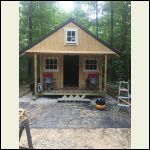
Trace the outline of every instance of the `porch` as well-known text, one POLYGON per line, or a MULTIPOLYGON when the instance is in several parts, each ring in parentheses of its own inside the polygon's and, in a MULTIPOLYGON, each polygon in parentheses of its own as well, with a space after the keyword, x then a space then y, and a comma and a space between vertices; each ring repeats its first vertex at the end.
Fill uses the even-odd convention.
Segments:
MULTIPOLYGON (((75 64, 75 66, 69 65, 70 68, 65 70, 65 67, 67 63, 65 65, 65 55, 58 55, 42 54, 34 53, 34 91, 35 95, 82 95, 97 96, 102 95, 105 93, 106 93, 107 73, 107 62, 108 56, 107 54, 97 55, 87 55, 75 54, 71 56, 72 58, 78 56, 78 59, 74 60, 77 61, 69 64, 75 64), (45 56, 54 58, 54 56, 57 56, 57 67, 56 71, 51 72, 51 73, 56 80, 56 88, 54 88, 53 90, 45 91, 47 90, 42 91, 44 92, 38 93, 37 89, 38 85, 38 78, 40 79, 40 83, 43 83, 44 75, 43 77, 44 69, 44 60, 45 56), (92 74, 90 73, 95 73, 99 74, 99 85, 98 89, 92 90, 87 89, 86 84, 86 80, 89 74, 92 74), (85 62, 86 58, 94 58, 97 62, 97 64, 96 71, 86 71, 85 68, 85 62), (67 82, 65 81, 69 79, 69 78, 68 74, 70 74, 70 80, 75 80, 74 88, 69 88, 71 87, 66 88, 65 85, 69 86, 68 85, 67 82), (70 70, 70 72, 68 73, 68 71, 71 67, 74 68, 78 68, 78 72, 77 70, 70 70), (72 76, 71 72, 72 73, 73 71, 76 72, 76 76, 72 76), (38 66, 38 62, 39 64, 39 69, 38 66), (40 70, 39 72, 37 71, 40 70), (67 77, 66 75, 67 73, 67 77)), ((71 57, 68 55, 67 55, 67 56, 71 57)), ((72 87, 72 82, 71 85, 72 87)))
POLYGON ((39 96, 43 96, 43 95, 47 96, 52 95, 64 96, 64 95, 68 96, 72 95, 73 96, 80 96, 78 97, 85 96, 102 96, 106 93, 103 91, 95 90, 81 89, 73 89, 66 88, 62 89, 58 89, 50 90, 51 91, 46 90, 40 93, 38 93, 39 96))

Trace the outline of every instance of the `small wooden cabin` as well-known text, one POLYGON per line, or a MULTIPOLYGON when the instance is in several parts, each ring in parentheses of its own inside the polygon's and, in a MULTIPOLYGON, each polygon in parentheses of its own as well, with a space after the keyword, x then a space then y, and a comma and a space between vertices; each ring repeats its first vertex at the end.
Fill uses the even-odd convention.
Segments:
POLYGON ((99 89, 106 92, 107 72, 107 62, 108 56, 113 55, 117 55, 116 50, 111 48, 103 41, 90 32, 81 25, 72 19, 70 19, 58 27, 52 32, 25 50, 24 53, 29 56, 34 58, 34 75, 35 93, 37 93, 37 79, 39 75, 40 79, 40 82, 43 83, 43 74, 50 72, 54 76, 55 80, 55 90, 65 89, 67 87, 75 87, 79 91, 86 90, 86 80, 89 73, 98 73, 100 82, 102 89, 99 89), (38 75, 37 70, 40 70, 38 75), (104 68, 102 71, 102 64, 104 68))

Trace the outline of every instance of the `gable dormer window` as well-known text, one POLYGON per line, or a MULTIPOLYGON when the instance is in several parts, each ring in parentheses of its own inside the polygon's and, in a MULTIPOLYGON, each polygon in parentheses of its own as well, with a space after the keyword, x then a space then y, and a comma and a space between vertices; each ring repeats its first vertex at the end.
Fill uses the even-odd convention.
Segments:
POLYGON ((77 30, 75 29, 66 29, 66 44, 75 44, 76 46, 77 42, 77 30))

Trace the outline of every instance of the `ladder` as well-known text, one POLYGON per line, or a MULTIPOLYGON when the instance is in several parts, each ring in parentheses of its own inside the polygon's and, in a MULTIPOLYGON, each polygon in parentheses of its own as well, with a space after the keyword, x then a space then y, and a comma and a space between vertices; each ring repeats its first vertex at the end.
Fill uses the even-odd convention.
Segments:
POLYGON ((120 107, 126 107, 129 112, 131 111, 131 106, 129 94, 129 83, 124 81, 120 81, 119 84, 118 100, 118 105, 117 109, 119 112, 120 107))

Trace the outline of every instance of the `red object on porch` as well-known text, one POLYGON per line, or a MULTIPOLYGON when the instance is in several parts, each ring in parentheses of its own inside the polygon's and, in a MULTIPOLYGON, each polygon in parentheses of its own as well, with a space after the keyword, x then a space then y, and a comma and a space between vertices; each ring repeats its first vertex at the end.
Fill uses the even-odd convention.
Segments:
POLYGON ((96 73, 90 73, 88 74, 88 78, 95 78, 99 79, 99 73, 95 72, 96 73))
POLYGON ((53 77, 53 74, 49 72, 43 72, 43 77, 53 77))

